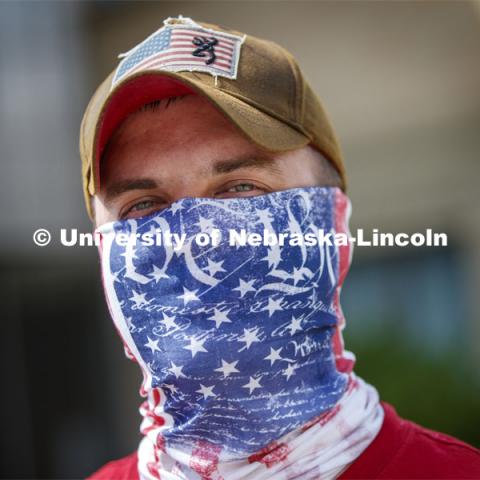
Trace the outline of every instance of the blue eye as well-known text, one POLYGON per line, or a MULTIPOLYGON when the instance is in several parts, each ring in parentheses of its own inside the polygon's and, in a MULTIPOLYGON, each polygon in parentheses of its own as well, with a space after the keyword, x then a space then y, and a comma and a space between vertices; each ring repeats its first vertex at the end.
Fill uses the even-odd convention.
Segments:
POLYGON ((146 200, 141 202, 140 202, 132 206, 128 211, 137 211, 149 208, 154 205, 154 202, 151 200, 146 200))
POLYGON ((145 199, 134 204, 123 212, 120 216, 121 219, 132 218, 136 218, 140 216, 146 215, 156 210, 161 210, 163 202, 155 199, 145 199))
POLYGON ((255 189, 255 186, 252 184, 247 183, 243 183, 241 184, 235 185, 231 187, 226 191, 231 192, 246 192, 251 191, 255 189))

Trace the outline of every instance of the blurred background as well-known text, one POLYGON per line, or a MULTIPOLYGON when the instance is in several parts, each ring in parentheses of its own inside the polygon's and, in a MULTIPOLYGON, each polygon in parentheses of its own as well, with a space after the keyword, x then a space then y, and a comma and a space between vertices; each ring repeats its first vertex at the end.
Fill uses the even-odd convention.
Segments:
POLYGON ((356 372, 378 388, 383 399, 394 404, 402 416, 480 446, 480 197, 480 3, 471 1, 413 2, 312 1, 76 2, 0 2, 0 196, 2 205, 0 227, 0 289, 4 311, 1 322, 0 471, 1 478, 82 478, 110 460, 134 451, 139 440, 140 371, 125 357, 103 300, 96 249, 60 247, 58 243, 42 248, 33 246, 32 233, 43 226, 57 235, 61 227, 92 231, 82 199, 78 137, 81 116, 93 90, 117 64, 117 57, 160 27, 164 18, 181 14, 274 40, 293 52, 329 112, 345 151, 353 210, 351 227, 396 232, 423 232, 427 228, 448 233, 449 245, 443 248, 356 248, 352 270, 343 289, 343 305, 347 320, 346 347, 357 354, 356 372))

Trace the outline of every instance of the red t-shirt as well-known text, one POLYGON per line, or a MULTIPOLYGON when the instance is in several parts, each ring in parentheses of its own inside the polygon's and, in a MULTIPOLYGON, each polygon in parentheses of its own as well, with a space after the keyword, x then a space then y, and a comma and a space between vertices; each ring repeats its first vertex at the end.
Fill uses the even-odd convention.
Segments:
MULTIPOLYGON (((469 445, 447 435, 424 428, 412 422, 400 418, 393 407, 385 402, 381 402, 385 412, 385 419, 379 434, 361 455, 340 476, 337 480, 361 479, 480 479, 480 451, 469 445)), ((89 480, 138 480, 137 463, 137 455, 135 451, 128 456, 108 463, 90 477, 89 480)))

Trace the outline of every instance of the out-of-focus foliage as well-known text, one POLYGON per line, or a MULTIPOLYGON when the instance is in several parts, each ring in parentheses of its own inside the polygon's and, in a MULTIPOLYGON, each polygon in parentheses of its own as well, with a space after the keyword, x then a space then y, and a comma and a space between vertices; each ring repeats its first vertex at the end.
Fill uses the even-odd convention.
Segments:
POLYGON ((388 331, 366 342, 349 335, 347 329, 344 334, 347 349, 354 351, 357 358, 355 370, 357 374, 377 388, 382 399, 394 405, 398 413, 403 417, 416 422, 423 426, 449 434, 475 446, 480 447, 480 385, 468 360, 465 351, 453 345, 451 349, 443 352, 441 356, 432 356, 418 350, 413 350, 403 334, 391 327, 388 331))

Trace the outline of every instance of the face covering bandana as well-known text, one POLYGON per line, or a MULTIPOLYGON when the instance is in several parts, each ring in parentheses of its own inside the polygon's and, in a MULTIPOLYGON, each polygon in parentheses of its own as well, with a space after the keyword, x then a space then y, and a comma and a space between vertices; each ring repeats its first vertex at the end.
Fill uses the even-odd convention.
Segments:
POLYGON ((183 198, 168 208, 144 217, 105 224, 97 230, 103 236, 100 249, 104 286, 112 317, 125 345, 127 354, 139 363, 144 375, 141 394, 147 397, 141 407, 143 439, 138 450, 138 468, 141 479, 301 479, 334 478, 365 449, 380 429, 383 417, 376 390, 353 374, 354 356, 343 349, 342 334, 344 319, 339 302, 340 289, 351 260, 351 248, 347 240, 350 202, 340 189, 332 187, 310 187, 281 191, 259 196, 229 199, 183 198))

